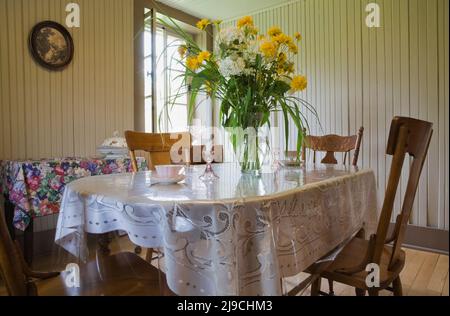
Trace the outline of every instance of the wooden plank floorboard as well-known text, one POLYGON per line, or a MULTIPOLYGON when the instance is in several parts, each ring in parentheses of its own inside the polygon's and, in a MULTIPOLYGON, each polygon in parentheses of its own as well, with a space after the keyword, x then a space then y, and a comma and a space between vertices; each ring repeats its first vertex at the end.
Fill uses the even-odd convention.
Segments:
POLYGON ((448 277, 449 263, 449 257, 444 255, 439 255, 438 261, 434 270, 431 278, 428 283, 427 290, 439 293, 442 293, 445 283, 447 275, 448 277))
MULTIPOLYGON (((403 286, 403 294, 409 296, 424 295, 449 296, 449 257, 445 255, 409 249, 405 249, 406 253, 406 263, 401 275, 403 286)), ((47 271, 54 270, 61 265, 54 265, 59 262, 57 254, 53 255, 48 255, 36 257, 34 261, 34 267, 36 270, 47 271)), ((110 247, 113 253, 134 250, 134 245, 125 237, 115 238, 115 240, 110 247)), ((301 273, 296 276, 287 278, 283 282, 283 289, 288 291, 307 277, 307 273, 301 273)), ((354 288, 334 282, 334 290, 336 296, 355 296, 354 288)), ((321 291, 328 292, 328 281, 323 278, 321 286, 321 291)), ((0 296, 6 295, 6 290, 0 279, 0 296)), ((379 296, 392 296, 392 293, 388 291, 381 291, 379 296)), ((310 296, 310 289, 308 288, 303 294, 303 296, 310 296)), ((164 260, 160 260, 161 269, 164 269, 164 260)), ((153 264, 157 267, 158 263, 156 259, 153 264)), ((145 258, 145 249, 141 255, 145 258)))

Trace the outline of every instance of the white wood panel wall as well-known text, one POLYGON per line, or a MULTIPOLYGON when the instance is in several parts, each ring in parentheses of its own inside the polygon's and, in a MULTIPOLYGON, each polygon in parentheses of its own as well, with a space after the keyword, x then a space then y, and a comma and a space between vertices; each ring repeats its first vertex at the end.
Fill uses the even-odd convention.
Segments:
POLYGON ((89 156, 95 154, 97 146, 116 130, 120 132, 133 128, 133 38, 133 0, 0 0, 0 159, 14 159, 71 156, 89 156), (79 3, 81 11, 81 27, 69 29, 74 41, 75 50, 74 59, 68 68, 61 72, 50 72, 39 66, 33 61, 27 46, 28 34, 36 23, 46 20, 56 21, 64 25, 66 17, 65 6, 71 2, 79 3))
MULTIPOLYGON (((365 126, 365 132, 359 166, 373 168, 378 180, 380 201, 384 195, 391 159, 385 156, 386 143, 391 119, 396 115, 408 116, 434 122, 434 133, 427 161, 424 168, 410 224, 449 230, 448 182, 449 150, 449 55, 448 46, 449 0, 300 0, 251 14, 260 30, 265 32, 271 25, 278 25, 287 33, 293 35, 295 31, 300 31, 304 37, 297 60, 299 72, 309 77, 309 88, 301 95, 317 107, 323 130, 308 116, 312 123, 312 133, 317 134, 335 133, 344 135, 355 134, 360 126, 365 126), (369 2, 375 2, 381 6, 381 28, 368 28, 365 24, 366 13, 365 8, 369 2)), ((408 173, 405 169, 400 186, 400 193, 404 194, 408 173)), ((295 148, 295 130, 291 136, 291 148, 295 148)), ((400 195, 396 203, 396 213, 400 207, 400 195)), ((235 23, 235 19, 224 23, 230 25, 235 23)))
MULTIPOLYGON (((116 130, 120 132, 133 128, 133 97, 134 93, 133 42, 133 0, 0 0, 0 159, 15 159, 94 155, 99 144, 116 130), (79 3, 81 11, 81 27, 77 29, 69 29, 74 41, 75 49, 74 59, 69 67, 61 72, 49 72, 36 64, 29 53, 27 43, 29 32, 36 23, 46 20, 56 21, 64 25, 66 16, 65 7, 70 2, 79 3)), ((34 230, 39 231, 55 228, 57 216, 47 216, 36 220, 34 230)))

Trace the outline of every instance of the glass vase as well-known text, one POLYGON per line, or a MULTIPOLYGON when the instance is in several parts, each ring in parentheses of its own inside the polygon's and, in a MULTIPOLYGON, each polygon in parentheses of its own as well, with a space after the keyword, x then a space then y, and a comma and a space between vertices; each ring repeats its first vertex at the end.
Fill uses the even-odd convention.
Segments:
POLYGON ((263 158, 262 156, 263 154, 260 149, 260 142, 259 137, 245 134, 237 143, 236 153, 240 163, 241 171, 244 174, 260 175, 261 171, 263 158))

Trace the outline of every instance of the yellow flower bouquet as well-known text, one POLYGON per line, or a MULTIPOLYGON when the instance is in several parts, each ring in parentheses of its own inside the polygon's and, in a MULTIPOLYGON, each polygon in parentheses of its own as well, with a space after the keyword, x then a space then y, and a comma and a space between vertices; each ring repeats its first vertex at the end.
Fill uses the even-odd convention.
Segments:
MULTIPOLYGON (((244 131, 250 128, 257 130, 265 126, 270 126, 270 114, 274 112, 283 113, 286 145, 287 150, 290 122, 294 122, 298 135, 297 146, 298 158, 300 154, 304 128, 308 128, 305 112, 309 111, 317 117, 314 107, 294 94, 307 88, 307 78, 302 75, 296 75, 293 57, 299 53, 298 44, 302 38, 299 32, 292 37, 286 34, 278 27, 271 27, 266 34, 260 34, 254 24, 252 17, 248 16, 239 20, 235 27, 222 28, 221 22, 204 19, 197 23, 198 29, 205 30, 210 24, 217 28, 214 52, 203 51, 173 20, 172 25, 162 20, 166 27, 170 27, 183 37, 187 44, 179 46, 180 61, 185 67, 185 83, 190 83, 190 94, 188 104, 189 121, 191 121, 196 107, 196 99, 199 93, 205 93, 221 101, 220 112, 221 125, 226 128, 236 128, 244 131)), ((241 168, 245 172, 258 172, 261 167, 258 136, 250 139, 248 133, 243 133, 243 138, 235 133, 230 139, 236 153, 239 148, 241 168)))

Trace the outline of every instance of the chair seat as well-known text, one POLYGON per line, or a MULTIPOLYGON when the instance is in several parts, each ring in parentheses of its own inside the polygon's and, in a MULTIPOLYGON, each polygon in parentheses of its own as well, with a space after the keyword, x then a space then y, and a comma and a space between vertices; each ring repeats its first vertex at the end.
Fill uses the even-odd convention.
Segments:
POLYGON ((160 284, 165 284, 165 274, 138 256, 132 253, 125 252, 110 256, 100 257, 96 260, 91 261, 86 264, 80 265, 80 288, 68 288, 65 283, 65 279, 69 276, 67 272, 63 272, 57 277, 45 280, 40 280, 36 282, 38 295, 43 296, 143 296, 162 295, 160 284))
MULTIPOLYGON (((361 289, 367 289, 366 282, 366 277, 368 272, 364 271, 355 274, 349 275, 337 272, 336 270, 358 266, 365 258, 367 250, 369 247, 369 241, 359 238, 354 238, 341 252, 332 264, 323 271, 322 276, 328 279, 349 285, 361 289)), ((391 284, 393 280, 397 278, 403 267, 405 262, 405 253, 402 249, 400 257, 397 263, 391 270, 388 270, 390 258, 392 253, 392 247, 385 244, 382 254, 380 265, 380 287, 385 288, 391 284)))

